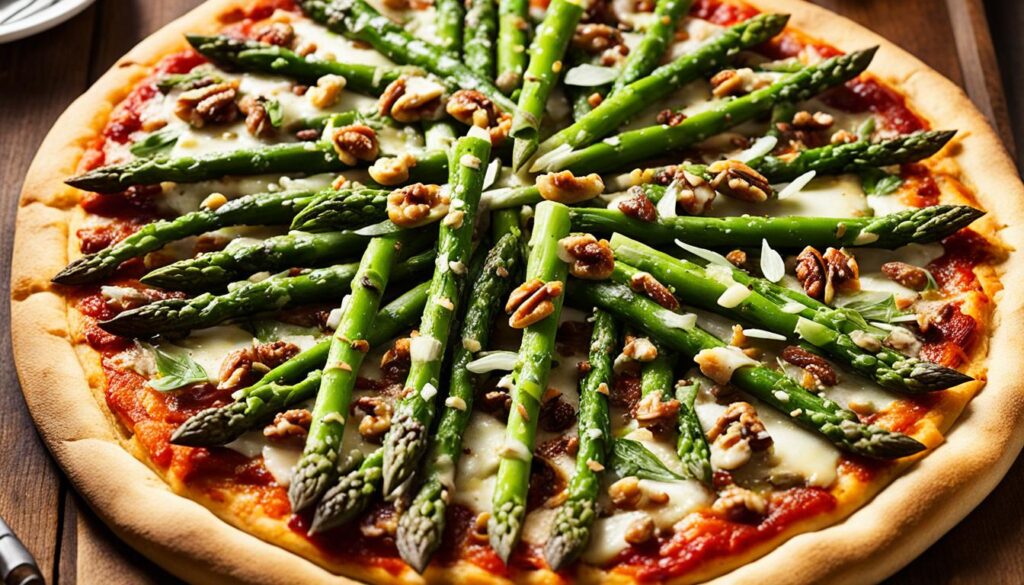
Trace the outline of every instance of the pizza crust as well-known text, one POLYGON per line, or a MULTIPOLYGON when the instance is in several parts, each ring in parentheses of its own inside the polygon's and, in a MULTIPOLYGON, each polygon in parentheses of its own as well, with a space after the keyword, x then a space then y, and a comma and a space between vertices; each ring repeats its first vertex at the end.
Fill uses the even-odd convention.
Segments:
MULTIPOLYGON (((65 265, 74 243, 69 235, 79 196, 61 181, 74 174, 80 158, 104 125, 111 110, 160 58, 185 47, 181 33, 216 29, 219 16, 245 3, 238 0, 211 0, 152 35, 124 57, 62 115, 41 146, 25 180, 18 213, 12 273, 12 335, 18 372, 30 411, 47 445, 80 493, 119 537, 178 577, 197 583, 271 583, 307 580, 325 583, 352 583, 296 555, 235 528, 198 503, 175 494, 157 474, 129 452, 111 414, 99 404, 92 388, 104 383, 97 359, 80 359, 70 332, 67 303, 48 279, 65 265)), ((1012 251, 1000 266, 1004 293, 997 294, 986 389, 970 402, 946 442, 845 521, 818 531, 797 535, 759 559, 734 570, 714 583, 799 582, 859 583, 882 580, 915 557, 975 507, 999 482, 1024 444, 1024 402, 1014 367, 1014 331, 1024 323, 1024 260, 1012 251)), ((1024 193, 1014 167, 991 128, 959 88, 895 45, 846 19, 797 0, 753 0, 748 3, 762 10, 791 13, 791 25, 846 51, 877 44, 882 46, 869 71, 902 91, 919 115, 940 127, 961 130, 949 156, 964 169, 961 177, 991 214, 987 227, 1014 249, 1023 243, 1024 193)), ((432 576, 479 583, 496 581, 495 577, 466 562, 432 576)), ((355 565, 335 567, 370 580, 395 577, 355 565)), ((530 582, 549 582, 557 577, 549 572, 535 572, 530 582)), ((597 582, 609 574, 589 569, 581 578, 597 582)), ((744 563, 763 550, 726 561, 744 563)), ((420 581, 417 575, 406 570, 401 580, 420 581)), ((258 531, 273 542, 274 527, 258 531)), ((774 546, 788 534, 765 545, 774 546)))

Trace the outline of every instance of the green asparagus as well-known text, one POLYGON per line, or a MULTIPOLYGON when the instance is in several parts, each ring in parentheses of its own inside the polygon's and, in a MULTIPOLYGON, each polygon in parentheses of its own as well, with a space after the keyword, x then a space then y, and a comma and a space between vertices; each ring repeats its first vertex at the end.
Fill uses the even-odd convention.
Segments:
POLYGON ((462 55, 463 31, 466 8, 463 0, 437 0, 434 4, 436 21, 435 34, 439 42, 439 47, 453 57, 459 60, 462 55))
POLYGON ((602 102, 587 115, 572 125, 551 136, 540 145, 538 153, 541 157, 560 147, 578 148, 587 146, 609 134, 628 120, 654 103, 701 76, 705 72, 723 65, 728 57, 740 49, 747 48, 768 40, 782 30, 789 16, 769 14, 758 16, 728 28, 693 52, 657 69, 647 76, 640 78, 621 88, 602 102))
POLYGON ((549 156, 539 156, 531 170, 570 170, 575 173, 604 172, 674 150, 692 145, 769 111, 775 103, 782 101, 802 101, 854 77, 866 69, 877 49, 873 48, 836 57, 787 76, 771 85, 738 98, 719 101, 716 105, 689 117, 676 126, 656 125, 622 133, 580 150, 563 153, 545 151, 549 156))
MULTIPOLYGON (((822 435, 839 448, 847 452, 878 459, 890 459, 908 456, 923 450, 925 446, 907 435, 886 430, 875 425, 860 423, 856 415, 833 402, 810 392, 780 372, 760 364, 737 367, 731 374, 729 382, 787 416, 797 424, 822 435)), ((729 351, 725 343, 698 327, 685 328, 677 326, 679 315, 632 291, 629 287, 615 283, 601 282, 573 281, 568 289, 570 297, 580 306, 598 306, 641 328, 668 347, 690 357, 695 357, 703 351, 729 351)))
POLYGON ((436 411, 435 395, 439 386, 439 377, 454 314, 458 307, 460 288, 466 277, 466 265, 470 260, 472 235, 484 177, 485 166, 490 154, 490 141, 472 129, 469 136, 459 139, 451 154, 449 183, 452 201, 453 221, 442 221, 439 231, 436 268, 432 280, 430 297, 419 328, 420 336, 413 340, 412 363, 405 387, 407 395, 396 405, 391 427, 384 440, 383 483, 385 493, 390 494, 413 474, 429 443, 429 430, 436 411))
POLYGON ((463 41, 463 60, 467 67, 481 77, 488 79, 494 79, 495 73, 495 53, 494 48, 498 26, 495 0, 468 0, 467 3, 463 41))
MULTIPOLYGON (((264 422, 276 412, 315 396, 321 380, 319 371, 326 363, 332 340, 327 339, 302 352, 268 372, 255 384, 240 391, 235 402, 225 406, 206 409, 193 416, 175 430, 171 438, 171 443, 195 447, 221 445, 230 442, 264 422)), ((367 339, 371 348, 386 342, 413 325, 425 306, 429 282, 425 282, 400 296, 376 313, 373 329, 367 339)))
POLYGON ((540 125, 546 109, 548 98, 560 75, 566 51, 585 9, 577 0, 552 0, 530 48, 530 59, 510 132, 514 139, 513 154, 513 171, 520 169, 537 149, 540 125))
POLYGON ((554 202, 546 201, 537 205, 529 258, 526 274, 526 282, 539 281, 557 289, 557 295, 549 299, 554 308, 546 317, 524 329, 519 356, 512 373, 514 387, 511 393, 514 402, 508 419, 505 443, 499 450, 500 461, 492 502, 493 514, 487 526, 491 546, 502 559, 507 561, 520 537, 526 512, 526 499, 541 399, 546 389, 560 313, 564 297, 561 291, 566 281, 568 266, 560 257, 559 240, 567 236, 570 228, 569 208, 554 202))
POLYGON ((370 500, 379 489, 382 477, 384 457, 383 448, 379 448, 366 457, 358 467, 342 475, 338 480, 324 495, 317 507, 309 530, 309 534, 316 534, 344 524, 356 518, 365 508, 370 500))
POLYGON ((631 50, 619 76, 608 95, 611 96, 636 81, 646 77, 657 68, 674 37, 677 25, 690 8, 693 0, 658 0, 655 6, 653 16, 643 38, 637 46, 631 50))
MULTIPOLYGON (((475 266, 470 279, 473 283, 459 337, 462 345, 456 345, 451 367, 448 395, 435 435, 425 459, 424 480, 407 511, 400 518, 395 542, 403 559, 419 572, 423 572, 435 550, 440 546, 445 524, 445 514, 453 489, 454 470, 461 454, 462 439, 471 418, 476 387, 476 376, 467 369, 476 352, 487 346, 495 316, 510 291, 512 280, 519 269, 521 236, 518 227, 503 221, 495 230, 498 240, 481 265, 475 266)), ((515 212, 504 211, 500 214, 515 216, 515 212)))
POLYGON ((598 498, 602 473, 590 465, 592 461, 601 466, 605 465, 611 438, 610 419, 607 392, 613 381, 612 356, 617 346, 616 324, 610 313, 596 308, 593 320, 594 325, 588 360, 590 369, 580 386, 580 407, 578 417, 579 450, 576 457, 576 472, 568 487, 568 497, 556 514, 544 552, 548 564, 557 571, 572 563, 581 553, 589 541, 591 527, 598 514, 598 498))
POLYGON ((706 484, 710 484, 712 480, 712 470, 710 462, 710 450, 702 427, 695 411, 695 400, 700 387, 699 382, 691 382, 679 381, 676 386, 676 398, 679 403, 678 424, 677 453, 685 469, 691 477, 706 484))
POLYGON ((290 229, 307 232, 317 232, 356 229, 382 221, 387 218, 387 203, 388 191, 373 189, 353 190, 325 190, 318 195, 301 211, 295 215, 290 229))
POLYGON ((496 85, 503 93, 510 95, 519 88, 527 65, 527 46, 529 38, 529 0, 499 0, 498 12, 499 18, 496 57, 496 85))

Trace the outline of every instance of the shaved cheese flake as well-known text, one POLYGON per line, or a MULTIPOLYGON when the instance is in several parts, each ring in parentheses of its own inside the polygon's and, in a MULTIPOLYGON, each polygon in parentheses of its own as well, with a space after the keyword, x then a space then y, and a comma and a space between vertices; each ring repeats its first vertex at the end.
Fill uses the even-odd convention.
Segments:
POLYGON ((752 328, 752 329, 743 329, 743 335, 750 338, 757 338, 761 339, 782 341, 787 340, 785 336, 772 332, 760 329, 752 328))
POLYGON ((772 136, 763 136, 747 149, 741 152, 734 157, 735 160, 745 163, 764 156, 771 152, 775 147, 778 141, 776 137, 772 136))
POLYGON ((442 348, 440 341, 430 336, 421 335, 411 339, 410 346, 410 357, 412 362, 417 363, 427 362, 435 360, 440 357, 442 348))
POLYGON ((713 251, 688 244, 676 238, 675 243, 684 250, 712 264, 716 264, 733 268, 734 266, 723 256, 713 251))
POLYGON ((488 189, 494 184, 501 169, 501 158, 494 158, 488 166, 485 175, 482 189, 488 189))
POLYGON ((528 462, 532 459, 532 454, 525 444, 516 439, 508 438, 504 444, 498 450, 498 455, 503 458, 510 459, 517 459, 521 461, 528 462))
POLYGON ((731 346, 726 346, 703 350, 696 355, 694 359, 703 374, 717 383, 724 384, 729 382, 735 370, 744 367, 756 367, 760 363, 746 355, 738 348, 731 346))
POLYGON ((456 396, 450 396, 445 399, 445 405, 446 407, 461 411, 465 411, 467 409, 467 405, 464 399, 456 396))
POLYGON ((619 75, 618 69, 609 67, 602 67, 584 63, 574 67, 567 71, 563 81, 565 85, 581 87, 594 87, 603 85, 613 82, 619 75))
MULTIPOLYGON (((468 132, 468 136, 469 136, 483 140, 490 141, 490 136, 487 130, 483 128, 476 126, 472 126, 468 132)), ((478 168, 477 166, 472 168, 478 168)))
POLYGON ((663 323, 668 327, 673 328, 687 330, 691 330, 695 327, 697 315, 693 313, 687 313, 681 314, 665 310, 660 316, 663 323))
POLYGON ((429 401, 437 395, 438 391, 436 387, 432 384, 428 382, 428 383, 424 385, 420 392, 420 395, 424 400, 429 401))
POLYGON ((679 187, 677 181, 673 181, 666 189, 664 194, 661 199, 657 202, 656 208, 658 217, 662 218, 677 217, 677 211, 678 193, 679 187))
POLYGON ((466 367, 471 373, 478 374, 486 373, 492 371, 512 371, 519 356, 516 352, 508 351, 496 351, 490 352, 468 363, 466 367))
POLYGON ((741 304, 746 298, 750 296, 751 292, 746 286, 739 283, 735 283, 727 288, 717 300, 717 304, 725 308, 734 308, 741 304))
POLYGON ((779 282, 785 275, 785 265, 782 256, 770 246, 765 238, 763 238, 761 248, 760 266, 762 273, 766 279, 774 283, 779 282))
POLYGON ((793 196, 801 192, 810 182, 816 175, 816 170, 811 170, 799 176, 778 192, 777 196, 779 200, 783 200, 793 196))
POLYGON ((789 301, 779 309, 782 311, 789 314, 795 314, 799 313, 808 308, 801 303, 794 301, 789 301))

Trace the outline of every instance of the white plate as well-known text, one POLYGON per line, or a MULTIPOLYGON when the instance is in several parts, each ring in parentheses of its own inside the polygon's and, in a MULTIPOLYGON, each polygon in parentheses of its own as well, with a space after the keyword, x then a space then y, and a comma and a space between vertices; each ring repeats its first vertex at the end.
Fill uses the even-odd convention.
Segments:
POLYGON ((78 14, 90 5, 95 0, 58 0, 56 3, 32 15, 22 19, 0 25, 0 43, 11 42, 48 29, 58 25, 78 14))

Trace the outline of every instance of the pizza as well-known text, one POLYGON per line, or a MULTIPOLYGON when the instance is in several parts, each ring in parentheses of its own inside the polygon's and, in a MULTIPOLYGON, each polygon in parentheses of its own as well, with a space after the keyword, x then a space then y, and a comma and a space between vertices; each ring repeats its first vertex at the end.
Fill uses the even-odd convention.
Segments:
POLYGON ((120 537, 171 572, 192 582, 550 583, 869 582, 884 579, 937 539, 994 488, 1021 449, 1022 408, 1014 352, 1024 271, 1017 252, 1024 191, 993 131, 959 89, 887 41, 824 10, 793 0, 524 1, 520 0, 209 0, 126 55, 57 121, 27 175, 18 216, 12 278, 12 331, 18 372, 36 425, 73 484, 120 537))

